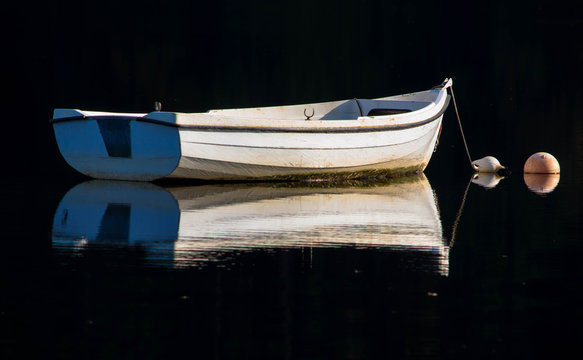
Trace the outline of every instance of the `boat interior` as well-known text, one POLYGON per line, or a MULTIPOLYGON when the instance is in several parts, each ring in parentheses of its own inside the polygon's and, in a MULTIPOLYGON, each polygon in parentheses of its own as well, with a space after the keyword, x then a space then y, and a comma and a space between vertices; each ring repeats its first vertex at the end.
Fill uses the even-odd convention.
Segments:
POLYGON ((397 99, 393 98, 381 99, 354 99, 322 103, 272 107, 236 109, 214 110, 207 111, 210 114, 230 117, 249 118, 260 118, 297 120, 301 119, 308 120, 354 120, 363 116, 368 117, 392 115, 396 115, 414 111, 430 105, 432 101, 428 99, 397 99))

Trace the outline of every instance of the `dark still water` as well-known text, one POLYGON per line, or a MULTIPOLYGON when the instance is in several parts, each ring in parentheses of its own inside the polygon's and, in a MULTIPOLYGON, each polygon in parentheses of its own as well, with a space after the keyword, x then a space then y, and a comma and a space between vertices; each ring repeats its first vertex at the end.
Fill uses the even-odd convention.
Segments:
POLYGON ((583 330, 583 240, 583 121, 583 23, 575 3, 537 0, 525 6, 504 1, 482 2, 303 1, 209 2, 144 0, 137 3, 108 1, 50 1, 34 6, 12 2, 4 7, 11 21, 4 22, 3 141, 0 273, 0 358, 34 358, 206 358, 371 359, 491 359, 557 358, 579 353, 583 330), (446 112, 439 146, 426 171, 426 176, 372 183, 297 184, 117 183, 90 180, 69 168, 59 154, 49 122, 54 108, 134 112, 151 112, 155 100, 162 102, 163 110, 187 112, 387 96, 428 89, 447 77, 453 77, 456 98, 472 158, 494 155, 512 171, 506 179, 470 179, 471 173, 452 107, 446 112), (548 151, 560 160, 562 172, 554 191, 539 195, 528 188, 521 173, 525 159, 537 151, 548 151))
MULTIPOLYGON (((582 210, 572 197, 579 192, 578 180, 564 175, 553 192, 541 195, 530 191, 519 173, 500 180, 479 179, 488 188, 466 179, 447 176, 414 176, 390 181, 310 186, 306 184, 216 184, 136 183, 87 180, 67 186, 47 185, 33 189, 46 194, 47 206, 25 206, 29 221, 12 223, 15 228, 46 218, 46 227, 8 230, 3 244, 1 312, 2 351, 11 358, 30 352, 62 358, 94 358, 129 357, 164 358, 185 354, 206 358, 376 358, 546 358, 578 349, 583 311, 583 272, 579 260, 583 245, 580 240, 582 210)), ((31 189, 14 187, 17 196, 29 196, 31 189)))

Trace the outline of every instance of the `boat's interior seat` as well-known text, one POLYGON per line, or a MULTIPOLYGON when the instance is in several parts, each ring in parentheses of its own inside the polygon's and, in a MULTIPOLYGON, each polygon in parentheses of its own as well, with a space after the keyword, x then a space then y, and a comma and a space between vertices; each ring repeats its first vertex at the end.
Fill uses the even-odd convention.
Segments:
POLYGON ((422 101, 414 101, 392 100, 359 100, 364 114, 367 116, 377 116, 396 115, 406 113, 420 109, 430 104, 430 102, 422 101))
MULTIPOLYGON (((319 119, 322 120, 352 120, 362 116, 378 116, 395 115, 410 112, 426 106, 431 102, 419 101, 385 100, 352 99, 344 102, 332 109, 319 119)), ((314 115, 314 119, 318 118, 314 115)))
POLYGON ((365 115, 368 116, 380 116, 393 115, 411 112, 413 110, 409 109, 400 109, 380 108, 373 108, 365 115))

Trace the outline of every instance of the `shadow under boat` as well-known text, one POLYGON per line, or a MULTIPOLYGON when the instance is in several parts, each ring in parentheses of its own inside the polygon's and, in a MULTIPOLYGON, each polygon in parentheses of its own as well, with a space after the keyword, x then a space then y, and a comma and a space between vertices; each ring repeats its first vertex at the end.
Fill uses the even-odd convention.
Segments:
POLYGON ((382 249, 395 252, 402 251, 429 257, 432 270, 447 276, 449 265, 449 246, 442 234, 442 227, 433 190, 424 175, 393 179, 382 183, 377 182, 343 186, 321 184, 313 186, 284 183, 256 184, 226 184, 163 188, 155 184, 97 180, 88 181, 75 186, 64 196, 55 213, 52 232, 53 248, 81 255, 91 249, 133 246, 142 248, 149 263, 178 267, 199 266, 202 262, 219 261, 232 253, 265 249, 345 247, 382 249))

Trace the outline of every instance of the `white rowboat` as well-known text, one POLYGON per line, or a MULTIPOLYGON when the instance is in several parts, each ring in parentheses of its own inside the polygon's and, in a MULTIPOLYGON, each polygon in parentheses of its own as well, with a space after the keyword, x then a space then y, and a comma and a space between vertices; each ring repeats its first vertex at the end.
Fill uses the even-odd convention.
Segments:
POLYGON ((69 165, 80 172, 93 178, 149 181, 166 177, 212 180, 269 179, 291 179, 332 175, 345 178, 373 176, 389 176, 422 172, 428 164, 437 142, 443 116, 449 102, 447 90, 452 84, 452 79, 446 79, 442 84, 427 91, 374 99, 358 99, 321 103, 273 107, 215 110, 204 113, 182 113, 157 111, 145 114, 100 112, 71 109, 55 109, 52 122, 60 152, 69 165))

